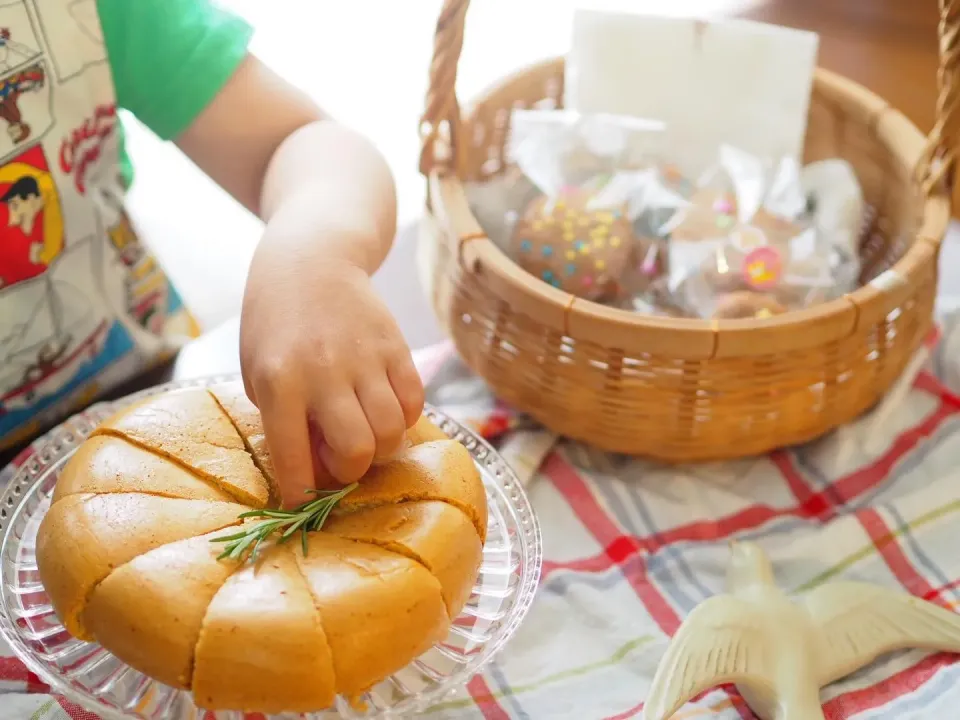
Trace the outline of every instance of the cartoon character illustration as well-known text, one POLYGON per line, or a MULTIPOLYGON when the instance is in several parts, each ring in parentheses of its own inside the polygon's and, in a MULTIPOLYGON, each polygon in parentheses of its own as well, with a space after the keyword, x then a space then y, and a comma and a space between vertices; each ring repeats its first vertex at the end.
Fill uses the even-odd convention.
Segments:
POLYGON ((0 169, 0 414, 30 405, 35 399, 56 391, 102 348, 109 330, 108 323, 96 313, 83 291, 68 279, 86 274, 78 265, 89 267, 92 262, 89 249, 80 246, 58 278, 59 265, 65 259, 64 230, 60 199, 42 148, 34 147, 0 169))
POLYGON ((108 230, 108 234, 121 262, 127 270, 126 287, 126 299, 127 311, 142 328, 156 335, 162 334, 167 315, 169 284, 166 277, 156 262, 139 241, 126 215, 121 215, 119 223, 108 230))
POLYGON ((25 45, 14 40, 13 35, 9 27, 0 27, 0 70, 6 71, 19 64, 26 61, 37 54, 35 50, 25 45))
POLYGON ((0 204, 6 208, 7 222, 0 229, 0 293, 11 286, 42 274, 63 249, 63 224, 59 198, 52 177, 44 165, 38 166, 29 162, 30 155, 38 155, 43 160, 42 152, 29 151, 20 158, 26 158, 28 162, 14 162, 0 168, 0 204))
POLYGON ((46 74, 42 65, 38 63, 22 71, 13 74, 0 81, 0 118, 6 122, 9 135, 14 144, 20 144, 31 136, 31 126, 23 119, 19 105, 20 97, 25 93, 37 91, 43 88, 46 81, 46 74))

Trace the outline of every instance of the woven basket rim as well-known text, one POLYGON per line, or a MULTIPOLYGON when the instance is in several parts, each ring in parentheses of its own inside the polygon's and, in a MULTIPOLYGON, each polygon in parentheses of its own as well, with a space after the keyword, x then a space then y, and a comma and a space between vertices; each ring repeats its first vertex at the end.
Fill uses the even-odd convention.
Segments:
MULTIPOLYGON (((896 309, 918 283, 935 282, 937 254, 951 217, 949 189, 939 187, 923 200, 922 218, 914 242, 894 265, 871 282, 835 300, 765 319, 723 320, 660 317, 601 305, 573 296, 527 274, 487 237, 472 213, 460 178, 439 166, 428 175, 434 210, 443 210, 444 219, 456 236, 455 249, 464 272, 481 273, 504 303, 520 314, 535 318, 537 322, 572 339, 621 348, 628 352, 690 360, 752 356, 811 349, 851 336, 865 325, 872 325, 896 309)), ((908 118, 864 86, 823 68, 817 68, 814 82, 818 91, 843 103, 845 109, 864 113, 876 141, 884 144, 905 168, 915 168, 927 139, 908 118)), ((477 111, 504 85, 529 73, 564 61, 562 56, 534 62, 492 83, 463 109, 461 137, 467 137, 477 111)))

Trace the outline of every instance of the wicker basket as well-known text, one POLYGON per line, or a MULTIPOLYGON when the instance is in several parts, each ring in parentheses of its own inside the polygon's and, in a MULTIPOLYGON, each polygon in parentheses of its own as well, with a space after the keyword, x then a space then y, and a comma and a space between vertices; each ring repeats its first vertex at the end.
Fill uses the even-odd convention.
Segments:
POLYGON ((428 179, 428 207, 421 240, 421 267, 439 319, 467 365, 488 382, 495 394, 556 432, 606 450, 677 462, 740 457, 808 441, 858 416, 884 396, 930 332, 937 282, 937 257, 949 220, 953 157, 943 140, 953 138, 959 0, 942 0, 939 124, 928 141, 905 116, 859 85, 825 70, 816 71, 806 142, 806 161, 842 156, 854 166, 873 214, 862 252, 864 286, 840 299, 769 319, 721 321, 651 317, 598 305, 566 294, 524 273, 486 237, 469 209, 462 182, 488 179, 505 170, 504 141, 513 107, 558 107, 562 99, 563 60, 544 61, 503 80, 461 114, 454 90, 468 0, 447 0, 437 25, 430 89, 423 123, 421 169, 428 179))

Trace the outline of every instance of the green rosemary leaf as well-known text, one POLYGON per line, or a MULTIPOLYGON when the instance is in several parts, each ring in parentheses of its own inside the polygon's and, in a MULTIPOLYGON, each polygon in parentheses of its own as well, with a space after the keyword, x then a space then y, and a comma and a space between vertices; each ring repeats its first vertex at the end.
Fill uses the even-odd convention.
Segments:
POLYGON ((355 483, 338 490, 306 491, 315 498, 291 510, 279 510, 267 509, 251 510, 238 515, 240 519, 260 518, 260 522, 249 523, 239 532, 226 536, 212 538, 211 542, 224 543, 224 551, 218 556, 218 560, 228 558, 233 559, 256 558, 263 543, 273 534, 279 532, 278 542, 283 543, 300 530, 303 553, 307 555, 308 539, 309 533, 320 529, 329 517, 337 503, 357 487, 355 483))
POLYGON ((281 536, 281 540, 285 540, 292 535, 303 525, 309 522, 310 518, 309 514, 304 514, 284 530, 281 536))
POLYGON ((284 519, 291 517, 291 512, 289 511, 262 509, 255 509, 241 514, 237 517, 245 519, 257 517, 265 518, 284 519))
POLYGON ((247 535, 247 531, 243 531, 232 535, 220 536, 211 539, 211 542, 216 543, 225 543, 232 542, 236 540, 241 539, 247 535))

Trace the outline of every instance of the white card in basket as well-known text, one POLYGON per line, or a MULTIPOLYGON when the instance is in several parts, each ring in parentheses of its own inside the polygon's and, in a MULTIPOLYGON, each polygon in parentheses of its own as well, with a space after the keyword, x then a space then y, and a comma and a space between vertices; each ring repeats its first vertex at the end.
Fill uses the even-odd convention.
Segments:
POLYGON ((763 158, 801 158, 818 43, 817 34, 743 20, 713 21, 580 9, 574 14, 572 46, 566 64, 565 105, 583 114, 604 113, 627 115, 665 122, 674 161, 690 176, 696 176, 716 162, 718 147, 726 144, 763 158))

